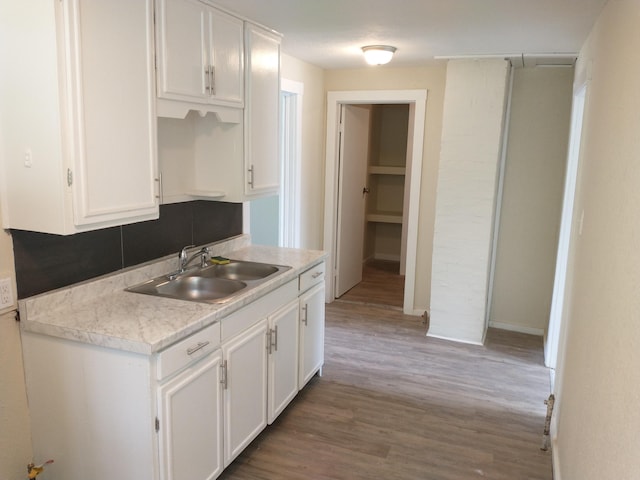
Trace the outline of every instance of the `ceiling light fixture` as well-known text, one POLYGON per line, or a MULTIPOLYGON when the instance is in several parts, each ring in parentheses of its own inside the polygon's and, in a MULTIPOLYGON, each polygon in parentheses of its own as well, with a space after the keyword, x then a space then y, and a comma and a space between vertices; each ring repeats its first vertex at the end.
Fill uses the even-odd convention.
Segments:
POLYGON ((393 55, 397 49, 396 47, 384 45, 371 45, 362 47, 362 49, 366 62, 371 65, 382 65, 388 63, 392 59, 393 55))

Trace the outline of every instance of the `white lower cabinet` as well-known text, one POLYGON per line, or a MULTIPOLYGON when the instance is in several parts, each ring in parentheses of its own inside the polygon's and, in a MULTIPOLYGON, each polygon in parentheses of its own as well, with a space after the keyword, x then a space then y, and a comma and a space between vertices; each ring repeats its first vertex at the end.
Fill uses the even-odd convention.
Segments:
POLYGON ((325 324, 324 275, 325 263, 320 263, 300 275, 299 289, 301 293, 299 299, 300 317, 299 354, 299 389, 303 388, 316 372, 320 372, 324 361, 324 336, 325 324))
POLYGON ((319 264, 301 275, 199 331, 152 355, 139 354, 23 331, 22 340, 27 390, 30 408, 34 458, 54 458, 56 478, 83 480, 91 464, 91 479, 210 480, 215 479, 268 424, 272 423, 313 375, 321 369, 324 356, 324 264, 319 264))
POLYGON ((222 359, 222 354, 219 349, 159 387, 158 392, 160 418, 159 438, 160 470, 162 480, 201 479, 211 480, 216 478, 224 468, 222 450, 223 443, 222 434, 222 386, 220 382, 222 359))
POLYGON ((269 347, 268 376, 269 380, 268 387, 268 424, 272 423, 296 395, 298 391, 298 338, 299 334, 298 323, 298 300, 296 299, 269 317, 269 347))
POLYGON ((263 319, 243 333, 222 345, 224 372, 224 461, 225 467, 263 430, 267 423, 267 320, 263 319))

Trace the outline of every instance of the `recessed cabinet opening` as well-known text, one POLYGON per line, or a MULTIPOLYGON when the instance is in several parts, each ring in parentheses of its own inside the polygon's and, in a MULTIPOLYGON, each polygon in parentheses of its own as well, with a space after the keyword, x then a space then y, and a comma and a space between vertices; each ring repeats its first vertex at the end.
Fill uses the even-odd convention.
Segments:
POLYGON ((229 187, 239 180, 234 177, 242 175, 243 155, 243 123, 222 122, 214 112, 202 116, 197 112, 192 111, 183 119, 158 118, 158 154, 160 170, 162 174, 161 197, 162 203, 172 203, 197 199, 223 199, 234 192, 229 187))

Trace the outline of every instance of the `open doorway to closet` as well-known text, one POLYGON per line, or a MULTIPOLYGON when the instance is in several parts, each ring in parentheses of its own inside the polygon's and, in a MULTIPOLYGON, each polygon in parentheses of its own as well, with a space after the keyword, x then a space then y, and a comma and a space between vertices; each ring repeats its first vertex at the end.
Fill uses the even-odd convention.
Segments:
POLYGON ((418 214, 426 100, 426 91, 420 90, 402 91, 373 91, 329 92, 327 120, 327 158, 325 206, 325 239, 324 248, 329 254, 328 264, 333 266, 333 273, 327 277, 327 302, 342 298, 369 303, 394 302, 391 306, 402 307, 404 313, 413 314, 418 214), (391 294, 393 282, 398 285, 397 294, 391 294))
POLYGON ((336 297, 346 301, 377 304, 401 309, 403 305, 405 266, 403 260, 406 254, 405 182, 407 159, 409 104, 390 104, 352 105, 346 104, 341 106, 341 143, 339 157, 338 219, 336 297))

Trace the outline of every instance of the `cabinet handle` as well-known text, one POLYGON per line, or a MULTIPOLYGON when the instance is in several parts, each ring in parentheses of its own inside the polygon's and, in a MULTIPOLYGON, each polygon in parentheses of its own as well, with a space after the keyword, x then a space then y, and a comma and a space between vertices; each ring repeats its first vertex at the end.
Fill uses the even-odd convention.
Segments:
POLYGON ((249 178, 248 183, 251 189, 255 188, 254 187, 254 166, 252 165, 248 168, 249 178))
POLYGON ((302 320, 305 325, 306 326, 307 326, 308 306, 309 305, 305 304, 302 306, 302 310, 304 314, 302 320))
POLYGON ((277 353, 278 337, 278 328, 279 327, 275 326, 273 331, 272 340, 274 349, 277 353))
POLYGON ((220 366, 221 370, 221 377, 220 382, 223 386, 223 389, 226 390, 227 388, 227 360, 224 360, 220 366))
POLYGON ((210 92, 212 96, 215 96, 216 94, 215 72, 215 66, 211 65, 209 69, 210 73, 210 92))
POLYGON ((211 89, 211 85, 210 80, 211 82, 210 71, 210 67, 207 65, 205 68, 205 92, 210 95, 211 89))
POLYGON ((312 278, 315 279, 321 276, 324 273, 321 271, 319 271, 317 272, 313 274, 312 273, 312 278))
POLYGON ((205 347, 211 343, 208 341, 204 341, 206 342, 200 342, 196 345, 195 346, 188 349, 187 350, 187 354, 190 355, 191 355, 205 347))
POLYGON ((155 178, 155 182, 157 183, 157 194, 154 196, 160 201, 158 202, 163 203, 162 200, 163 189, 162 178, 162 173, 159 173, 157 178, 155 178))

